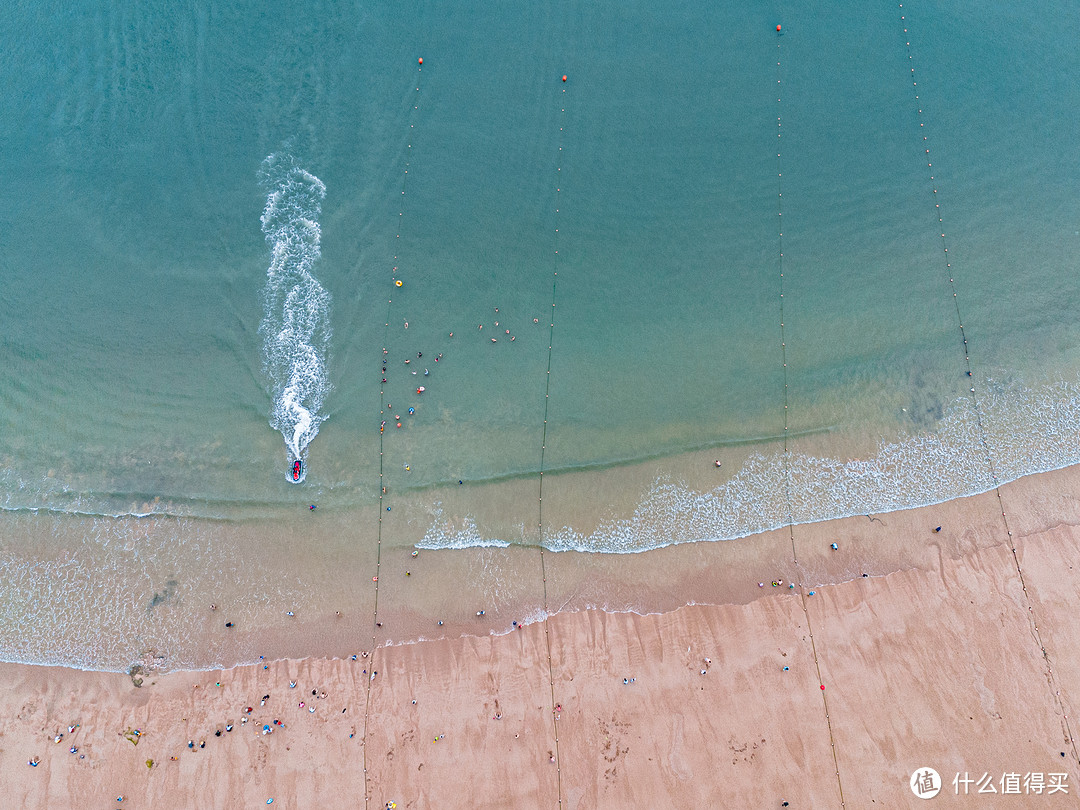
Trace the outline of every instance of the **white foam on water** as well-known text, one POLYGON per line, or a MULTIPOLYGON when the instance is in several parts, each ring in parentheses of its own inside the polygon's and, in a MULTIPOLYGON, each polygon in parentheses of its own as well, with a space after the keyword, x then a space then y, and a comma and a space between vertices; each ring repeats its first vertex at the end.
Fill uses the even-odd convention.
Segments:
POLYGON ((481 547, 507 548, 511 545, 508 541, 495 538, 484 538, 480 533, 474 518, 466 517, 459 522, 444 520, 442 507, 439 502, 430 507, 433 520, 422 539, 415 544, 416 549, 459 549, 481 547))
MULTIPOLYGON (((318 178, 301 167, 290 154, 274 153, 264 159, 259 177, 268 195, 261 219, 262 229, 272 253, 264 293, 264 316, 258 331, 263 335, 264 365, 273 401, 270 425, 282 433, 286 447, 290 482, 292 465, 296 459, 306 459, 306 449, 327 417, 319 412, 331 387, 326 366, 331 335, 330 315, 331 297, 311 271, 320 254, 321 231, 318 220, 327 188, 318 178)), ((299 479, 306 477, 306 463, 299 479)))
MULTIPOLYGON (((933 432, 922 432, 879 444, 875 453, 863 459, 843 459, 782 452, 752 454, 733 477, 712 490, 699 491, 664 476, 653 483, 630 516, 608 520, 587 535, 569 526, 546 528, 543 543, 551 551, 636 553, 680 543, 736 539, 780 527, 858 515, 870 515, 934 504, 990 490, 999 483, 1080 463, 1080 384, 1063 382, 1035 390, 1019 386, 997 386, 990 380, 980 400, 981 419, 994 467, 988 464, 977 414, 969 398, 955 401, 933 432)), ((472 518, 464 517, 453 527, 438 519, 433 521, 419 546, 428 549, 507 544, 506 540, 483 536, 472 518)))

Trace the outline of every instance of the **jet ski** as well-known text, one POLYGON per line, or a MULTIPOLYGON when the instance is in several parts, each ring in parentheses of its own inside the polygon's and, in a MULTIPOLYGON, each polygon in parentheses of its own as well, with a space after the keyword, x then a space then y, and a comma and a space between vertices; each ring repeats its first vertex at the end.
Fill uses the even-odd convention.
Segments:
POLYGON ((293 482, 300 482, 303 475, 303 463, 301 459, 295 459, 292 469, 292 478, 293 482))

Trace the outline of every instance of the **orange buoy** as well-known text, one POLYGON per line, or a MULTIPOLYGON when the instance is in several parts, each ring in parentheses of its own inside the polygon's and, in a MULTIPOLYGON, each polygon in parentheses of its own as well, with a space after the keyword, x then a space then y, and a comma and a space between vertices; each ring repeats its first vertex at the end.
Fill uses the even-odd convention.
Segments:
POLYGON ((421 56, 418 60, 418 64, 421 65, 423 64, 423 59, 421 56))
POLYGON ((562 77, 562 82, 566 82, 567 80, 567 75, 564 74, 562 77))

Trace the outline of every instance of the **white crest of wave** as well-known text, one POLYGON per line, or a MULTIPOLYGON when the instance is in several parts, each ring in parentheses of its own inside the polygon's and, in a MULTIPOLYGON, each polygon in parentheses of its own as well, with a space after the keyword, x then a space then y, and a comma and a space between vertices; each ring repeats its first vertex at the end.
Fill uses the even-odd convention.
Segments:
MULTIPOLYGON (((679 543, 733 539, 781 527, 856 515, 870 515, 938 503, 990 490, 999 483, 1080 463, 1080 386, 1064 382, 1036 390, 991 384, 980 402, 981 420, 994 469, 989 465, 977 414, 969 399, 956 400, 933 432, 922 432, 891 442, 881 442, 873 455, 863 459, 842 459, 781 452, 752 454, 730 480, 704 493, 666 478, 655 481, 629 517, 608 520, 586 535, 567 525, 546 531, 542 544, 549 550, 615 553, 635 553, 679 543)), ((483 537, 472 519, 464 518, 460 529, 435 520, 422 541, 424 548, 459 548, 505 542, 483 537)))
POLYGON ((508 541, 492 538, 484 538, 480 533, 474 519, 468 516, 457 522, 443 519, 443 511, 440 503, 435 503, 431 509, 433 521, 422 539, 415 544, 415 548, 432 550, 439 549, 459 549, 481 547, 491 547, 504 548, 510 545, 508 541))
POLYGON ((261 218, 262 229, 271 252, 264 295, 264 316, 259 328, 263 337, 264 365, 273 402, 270 424, 283 434, 290 461, 302 458, 326 417, 319 412, 331 388, 327 370, 327 357, 331 335, 330 316, 331 297, 311 271, 320 254, 321 231, 318 220, 327 188, 318 178, 298 165, 291 155, 274 153, 263 161, 259 178, 267 192, 267 202, 261 218))

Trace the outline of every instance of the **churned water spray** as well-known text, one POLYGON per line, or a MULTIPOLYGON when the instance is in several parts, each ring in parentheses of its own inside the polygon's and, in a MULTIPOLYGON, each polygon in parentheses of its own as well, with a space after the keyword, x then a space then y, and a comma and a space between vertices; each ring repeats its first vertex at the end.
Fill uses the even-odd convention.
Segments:
POLYGON ((298 484, 306 478, 306 451, 326 417, 320 410, 330 387, 327 370, 328 347, 331 338, 330 315, 331 297, 311 272, 320 255, 321 232, 318 220, 326 186, 287 153, 273 153, 263 161, 259 177, 267 193, 267 202, 260 222, 271 253, 264 293, 264 316, 259 330, 263 337, 264 368, 273 402, 270 424, 283 434, 287 457, 287 479, 298 484))

